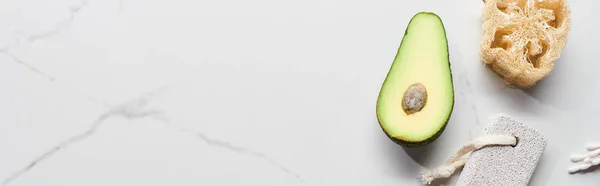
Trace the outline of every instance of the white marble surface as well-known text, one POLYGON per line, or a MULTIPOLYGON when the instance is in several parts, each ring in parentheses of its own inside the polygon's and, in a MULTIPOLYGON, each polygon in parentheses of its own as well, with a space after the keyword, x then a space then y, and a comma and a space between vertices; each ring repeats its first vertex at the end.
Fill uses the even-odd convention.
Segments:
MULTIPOLYGON (((298 185, 302 186, 363 185, 420 185, 416 177, 420 168, 439 166, 459 147, 480 133, 489 115, 507 113, 542 131, 550 141, 530 185, 599 185, 600 170, 581 174, 568 175, 569 155, 582 152, 584 143, 600 140, 599 76, 597 57, 599 3, 594 1, 570 0, 573 24, 568 43, 553 73, 533 89, 524 91, 507 88, 498 77, 483 67, 478 56, 481 0, 446 1, 442 0, 415 1, 397 0, 354 1, 328 0, 287 1, 277 0, 212 0, 208 1, 160 0, 3 0, 0 6, 0 181, 11 186, 180 185, 298 185), (448 128, 435 143, 424 148, 406 150, 388 140, 377 124, 375 113, 376 98, 410 17, 420 11, 432 11, 443 17, 449 40, 456 97, 456 104, 448 128)), ((440 184, 452 186, 458 174, 440 184)))

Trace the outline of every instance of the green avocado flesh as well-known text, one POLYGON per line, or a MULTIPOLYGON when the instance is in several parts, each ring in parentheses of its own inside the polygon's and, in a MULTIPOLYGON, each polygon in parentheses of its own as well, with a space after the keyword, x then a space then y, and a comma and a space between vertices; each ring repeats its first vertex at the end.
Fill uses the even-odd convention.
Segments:
POLYGON ((445 29, 442 20, 436 14, 429 12, 419 12, 410 20, 399 48, 386 78, 381 88, 376 107, 379 124, 388 137, 398 144, 409 147, 421 146, 432 142, 442 134, 453 110, 454 102, 454 90, 450 65, 448 47, 445 29))

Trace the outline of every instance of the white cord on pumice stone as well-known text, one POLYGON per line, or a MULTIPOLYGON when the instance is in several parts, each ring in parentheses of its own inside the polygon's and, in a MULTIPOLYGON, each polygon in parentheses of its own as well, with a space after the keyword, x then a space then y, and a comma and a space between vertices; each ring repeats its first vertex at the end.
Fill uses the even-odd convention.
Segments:
POLYGON ((588 169, 593 166, 599 165, 600 163, 600 144, 588 144, 585 146, 588 151, 588 153, 583 155, 579 154, 572 155, 570 159, 571 159, 571 161, 576 163, 579 162, 583 162, 583 164, 580 164, 569 167, 568 170, 569 173, 573 173, 584 170, 588 169))
POLYGON ((484 147, 494 145, 509 145, 513 146, 517 144, 517 140, 516 137, 507 135, 486 135, 475 139, 468 144, 464 146, 443 165, 434 169, 430 170, 425 170, 421 172, 420 178, 424 184, 431 184, 432 181, 439 178, 446 178, 450 176, 459 168, 465 165, 466 161, 467 163, 468 156, 464 156, 467 154, 484 147))

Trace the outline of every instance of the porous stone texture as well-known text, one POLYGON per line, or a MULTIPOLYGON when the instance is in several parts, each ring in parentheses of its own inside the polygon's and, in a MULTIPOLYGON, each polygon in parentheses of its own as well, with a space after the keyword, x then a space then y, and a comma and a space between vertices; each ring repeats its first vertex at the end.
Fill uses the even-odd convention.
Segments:
POLYGON ((517 145, 513 147, 511 146, 492 146, 486 147, 472 153, 457 181, 456 186, 496 186, 523 186, 528 184, 535 170, 547 143, 546 138, 537 130, 525 125, 521 122, 506 114, 500 114, 490 117, 491 124, 485 128, 484 135, 498 134, 507 135, 512 135, 517 137, 517 145))

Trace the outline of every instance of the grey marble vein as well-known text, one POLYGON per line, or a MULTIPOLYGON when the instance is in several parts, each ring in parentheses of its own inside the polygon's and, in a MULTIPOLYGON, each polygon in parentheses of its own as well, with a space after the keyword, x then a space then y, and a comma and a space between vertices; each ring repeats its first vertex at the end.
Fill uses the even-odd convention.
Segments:
MULTIPOLYGON (((128 102, 113 107, 96 119, 88 129, 83 132, 69 138, 60 143, 36 158, 24 167, 18 170, 12 174, 2 182, 2 186, 6 186, 35 167, 39 163, 44 161, 61 150, 66 148, 69 146, 84 140, 93 135, 96 131, 108 118, 115 117, 123 117, 129 119, 152 118, 164 123, 171 127, 170 123, 168 119, 161 110, 145 108, 149 101, 158 93, 167 88, 164 85, 163 87, 128 102)), ((211 138, 201 132, 193 131, 183 128, 178 128, 182 132, 189 133, 205 142, 209 145, 224 148, 242 155, 246 155, 261 159, 269 163, 280 170, 292 176, 301 181, 303 181, 298 174, 293 172, 281 164, 275 161, 264 153, 247 148, 235 145, 228 142, 211 138)))
POLYGON ((3 54, 10 58, 15 62, 18 64, 23 66, 28 69, 34 73, 39 75, 47 79, 48 81, 61 84, 61 85, 77 94, 79 94, 92 102, 102 106, 109 107, 110 105, 109 103, 80 92, 77 88, 74 88, 70 86, 65 82, 61 81, 58 79, 40 70, 34 66, 20 59, 13 54, 4 49, 0 49, 0 54, 3 54))
POLYGON ((106 112, 98 117, 92 124, 90 128, 79 134, 73 136, 65 140, 36 158, 27 165, 12 174, 2 182, 2 186, 6 186, 16 179, 35 167, 39 163, 44 161, 61 150, 66 148, 89 137, 94 134, 97 129, 109 118, 119 116, 131 119, 150 117, 156 117, 160 118, 160 112, 153 110, 145 110, 144 107, 150 98, 159 91, 165 89, 162 87, 157 90, 126 103, 117 106, 110 109, 106 112))
MULTIPOLYGON (((57 34, 65 28, 72 24, 75 18, 76 14, 89 4, 89 1, 82 1, 79 5, 72 7, 69 8, 69 15, 68 19, 61 21, 60 21, 56 24, 55 25, 53 29, 39 33, 26 36, 26 40, 32 43, 36 41, 36 40, 45 39, 57 34)), ((19 39, 15 39, 16 44, 12 45, 2 46, 4 47, 0 48, 0 52, 4 52, 3 53, 7 52, 11 49, 17 47, 21 45, 19 39)), ((13 31, 15 35, 21 32, 19 31, 13 31)), ((9 37, 10 37, 10 35, 5 33, 3 33, 9 37)))
POLYGON ((279 163, 278 163, 264 153, 243 147, 235 145, 225 141, 210 138, 205 134, 201 132, 193 131, 184 128, 180 128, 181 131, 190 133, 196 137, 197 137, 209 145, 217 147, 224 148, 239 154, 252 156, 257 158, 262 159, 268 162, 277 168, 301 181, 303 181, 299 174, 293 172, 289 169, 279 163))
POLYGON ((469 107, 472 111, 474 116, 475 124, 480 124, 481 122, 481 120, 478 115, 477 108, 477 100, 471 100, 475 97, 470 95, 474 93, 473 92, 470 82, 467 77, 466 79, 463 74, 460 79, 461 79, 461 84, 463 84, 465 89, 460 91, 460 95, 467 99, 466 103, 468 103, 469 107), (465 90, 466 90, 467 93, 465 93, 465 90))
MULTIPOLYGON (((461 91, 461 95, 465 97, 465 99, 468 97, 469 99, 465 102, 468 104, 474 118, 473 118, 475 123, 470 127, 469 134, 471 138, 475 138, 477 136, 473 134, 473 130, 479 125, 482 123, 478 113, 477 102, 476 100, 471 100, 476 98, 472 96, 466 96, 474 93, 469 78, 466 77, 466 74, 463 74, 460 79, 461 85, 463 85, 464 91, 462 90, 461 91), (465 91, 468 93, 463 92, 465 91)), ((477 134, 481 133, 477 130, 477 134)))
MULTIPOLYGON (((19 39, 14 38, 15 44, 11 45, 3 46, 5 47, 0 48, 0 54, 3 54, 10 58, 15 62, 25 67, 31 71, 47 79, 52 82, 59 82, 66 86, 66 83, 61 81, 54 77, 44 72, 33 65, 22 60, 17 57, 17 56, 10 52, 11 49, 17 47, 21 45, 19 39)), ((88 1, 82 1, 79 5, 70 8, 70 15, 68 20, 58 23, 56 27, 49 31, 29 36, 27 39, 28 41, 33 42, 39 39, 42 39, 50 37, 55 34, 61 31, 63 27, 70 25, 74 19, 75 15, 89 3, 88 1)), ((108 106, 109 104, 105 102, 87 95, 83 94, 84 97, 97 104, 104 106, 108 106)), ((78 91, 74 91, 76 92, 82 94, 78 91)), ((75 88, 71 90, 76 90, 75 88)), ((10 35, 4 34, 8 36, 10 35)))
POLYGON ((59 33, 65 28, 69 26, 74 20, 77 13, 81 10, 87 5, 90 3, 87 1, 83 1, 78 5, 74 7, 69 8, 70 14, 69 13, 69 18, 56 24, 53 29, 40 33, 31 35, 26 39, 30 42, 35 42, 36 40, 49 38, 50 37, 59 33))
POLYGON ((58 81, 57 80, 57 79, 40 70, 32 65, 21 60, 11 53, 10 53, 6 50, 0 50, 0 54, 3 54, 7 56, 13 60, 17 63, 23 66, 24 66, 33 72, 41 76, 42 76, 52 82, 58 81))

